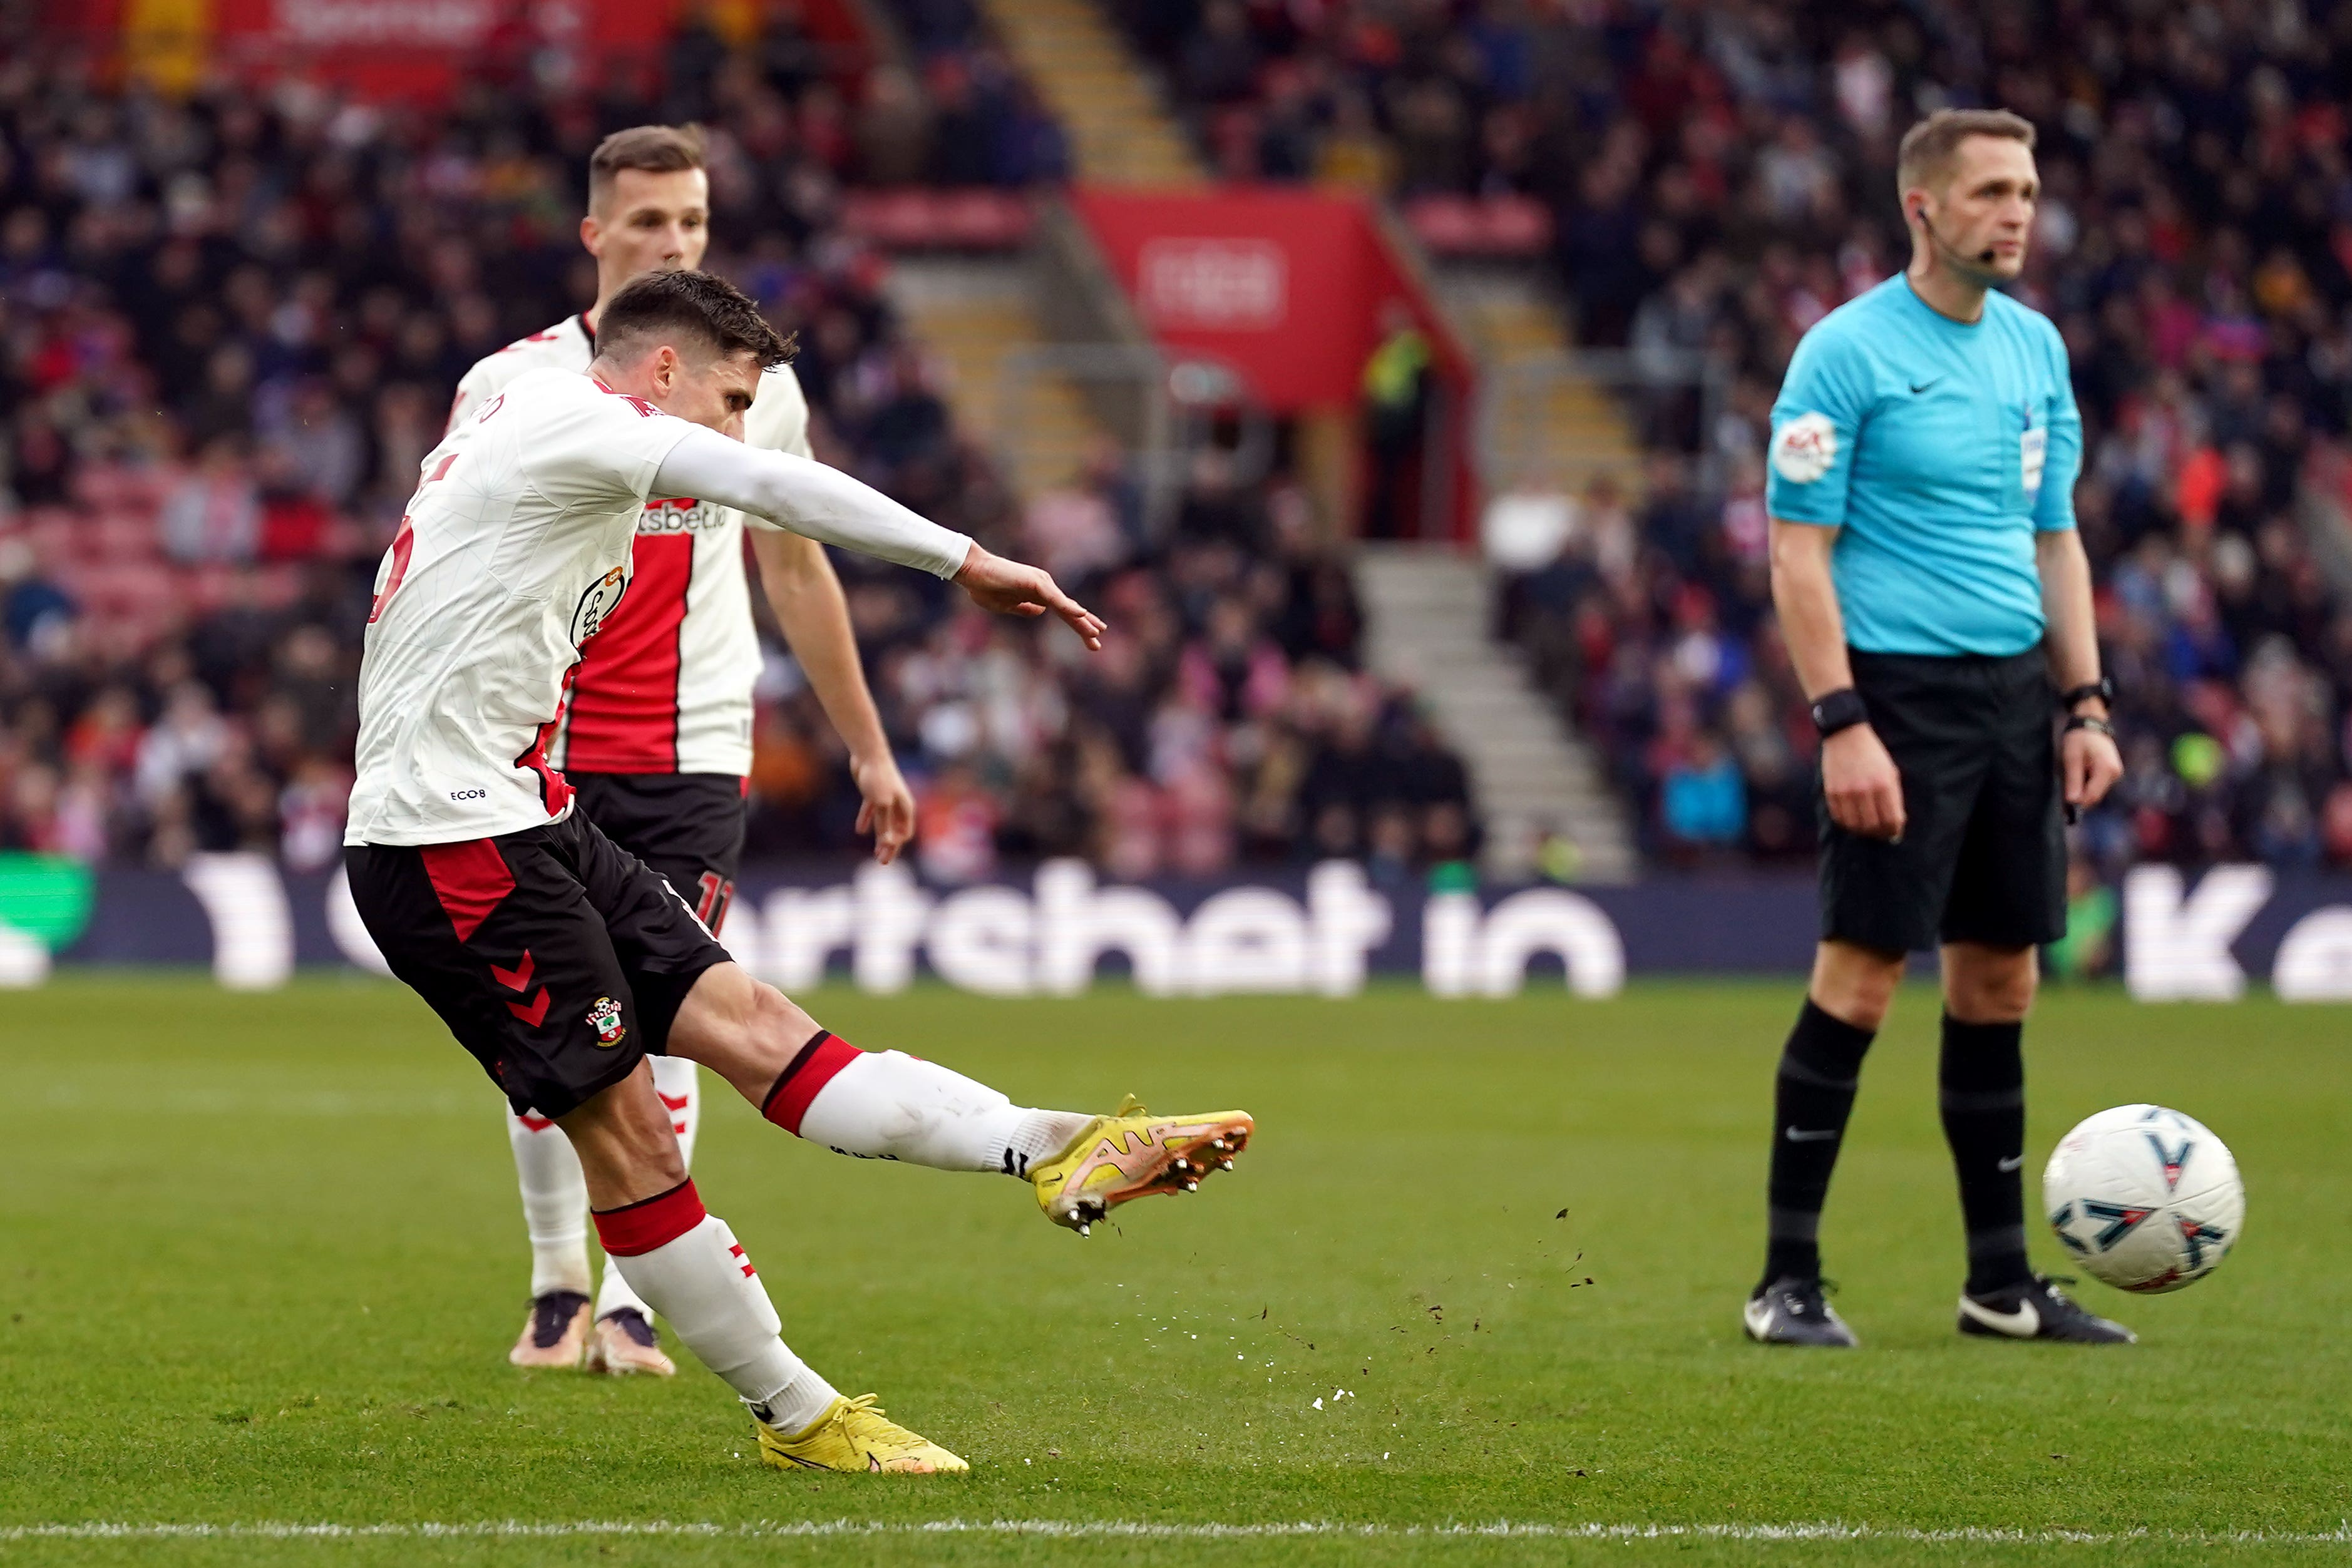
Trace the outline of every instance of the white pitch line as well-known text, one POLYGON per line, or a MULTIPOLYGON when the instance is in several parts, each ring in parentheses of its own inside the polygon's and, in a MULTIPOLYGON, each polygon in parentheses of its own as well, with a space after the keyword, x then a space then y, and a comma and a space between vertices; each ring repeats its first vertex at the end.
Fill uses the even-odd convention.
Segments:
POLYGON ((1701 1540, 1759 1543, 1835 1542, 2110 1546, 2135 1542, 2200 1546, 2352 1544, 2352 1521, 2325 1531, 2134 1530, 2126 1531, 1969 1527, 1921 1528, 1827 1521, 1750 1524, 1561 1523, 1510 1521, 1397 1525, 1314 1521, 1246 1523, 1021 1520, 901 1522, 839 1520, 740 1523, 655 1521, 494 1521, 351 1524, 268 1521, 226 1524, 96 1521, 0 1526, 0 1543, 47 1540, 141 1540, 235 1539, 299 1540, 615 1537, 752 1538, 958 1535, 1073 1539, 1212 1540, 1267 1538, 1411 1539, 1701 1540))

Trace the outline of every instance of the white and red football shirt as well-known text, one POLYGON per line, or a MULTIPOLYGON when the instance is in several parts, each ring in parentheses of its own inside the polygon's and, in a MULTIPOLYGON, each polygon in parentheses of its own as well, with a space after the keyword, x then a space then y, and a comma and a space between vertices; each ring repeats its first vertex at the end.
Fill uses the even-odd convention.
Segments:
POLYGON ((636 529, 665 458, 696 427, 572 371, 528 371, 465 414, 422 465, 420 485, 377 576, 359 682, 360 732, 345 843, 398 845, 455 842, 515 831, 565 816, 572 792, 546 756, 574 669, 627 591, 636 529))
MULTIPOLYGON (((637 525, 633 583, 625 605, 610 617, 584 657, 549 756, 556 767, 576 772, 747 774, 751 762, 752 692, 761 662, 744 562, 741 513, 691 498, 650 498, 637 525)), ((595 353, 594 334, 583 317, 577 315, 478 361, 461 382, 451 413, 451 425, 527 371, 547 367, 585 372, 595 353)), ((788 365, 765 372, 745 422, 745 444, 810 457, 805 397, 788 365)))

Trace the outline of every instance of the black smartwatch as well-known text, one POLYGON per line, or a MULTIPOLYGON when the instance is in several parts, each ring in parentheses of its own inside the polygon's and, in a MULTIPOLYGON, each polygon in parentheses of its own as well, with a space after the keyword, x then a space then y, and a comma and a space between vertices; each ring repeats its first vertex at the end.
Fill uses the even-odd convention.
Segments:
POLYGON ((1810 712, 1819 737, 1826 738, 1841 731, 1868 722, 1868 713, 1864 700, 1856 690, 1848 686, 1826 693, 1812 702, 1810 712))
POLYGON ((2097 680, 2071 688, 2060 695, 2060 706, 2070 713, 2084 702, 2095 698, 2112 709, 2115 703, 2115 688, 2112 679, 2103 674, 2097 680))

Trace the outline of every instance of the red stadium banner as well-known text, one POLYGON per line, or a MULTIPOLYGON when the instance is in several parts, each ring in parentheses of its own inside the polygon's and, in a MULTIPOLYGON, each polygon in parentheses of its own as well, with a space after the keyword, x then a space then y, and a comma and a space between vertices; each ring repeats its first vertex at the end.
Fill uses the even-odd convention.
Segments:
POLYGON ((1472 501, 1465 422, 1475 367, 1442 319, 1427 290, 1360 198, 1284 188, 1226 188, 1202 194, 1082 189, 1072 199, 1155 340, 1169 350, 1219 361, 1238 373, 1255 399, 1274 413, 1286 414, 1351 409, 1360 402, 1366 362, 1381 341, 1382 316, 1391 304, 1403 306, 1432 346, 1434 375, 1444 394, 1450 517, 1423 520, 1423 533, 1465 537, 1472 501))
POLYGON ((1384 241, 1367 204, 1356 198, 1284 189, 1242 188, 1199 194, 1080 190, 1073 199, 1154 335, 1166 347, 1204 353, 1232 364, 1266 407, 1280 413, 1352 405, 1365 361, 1378 343, 1381 308, 1390 299, 1406 304, 1433 341, 1444 373, 1467 379, 1470 361, 1446 331, 1420 283, 1384 241))

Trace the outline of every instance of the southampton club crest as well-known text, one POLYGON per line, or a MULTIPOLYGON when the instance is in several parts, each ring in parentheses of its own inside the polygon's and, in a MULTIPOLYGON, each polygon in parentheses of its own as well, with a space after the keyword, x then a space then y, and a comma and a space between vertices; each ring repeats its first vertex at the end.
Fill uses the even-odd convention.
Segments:
POLYGON ((579 602, 572 621, 571 636, 574 648, 583 647, 594 636, 620 601, 627 588, 627 570, 616 566, 589 587, 579 602))
POLYGON ((626 1028, 623 1021, 620 1003, 611 998, 600 996, 587 1015, 587 1024, 596 1031, 601 1047, 616 1046, 625 1037, 626 1028))

